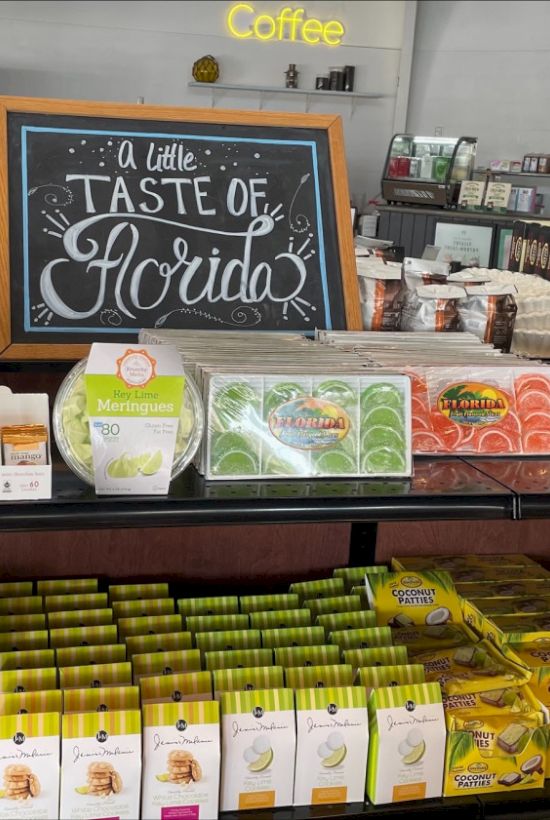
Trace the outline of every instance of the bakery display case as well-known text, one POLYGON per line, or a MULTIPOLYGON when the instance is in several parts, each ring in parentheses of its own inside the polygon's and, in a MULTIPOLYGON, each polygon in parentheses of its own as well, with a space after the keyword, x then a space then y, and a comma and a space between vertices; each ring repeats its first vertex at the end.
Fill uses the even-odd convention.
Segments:
POLYGON ((381 184, 382 194, 388 203, 406 203, 431 206, 450 207, 457 204, 461 182, 471 178, 474 169, 477 144, 477 137, 432 137, 397 134, 392 137, 386 160, 381 184))

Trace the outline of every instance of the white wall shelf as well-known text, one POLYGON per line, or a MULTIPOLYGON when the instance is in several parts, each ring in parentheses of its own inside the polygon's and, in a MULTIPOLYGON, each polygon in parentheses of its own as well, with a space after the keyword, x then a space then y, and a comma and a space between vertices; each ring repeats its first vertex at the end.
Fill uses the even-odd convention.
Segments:
POLYGON ((260 95, 259 104, 259 110, 263 108, 264 96, 280 93, 306 96, 306 111, 308 111, 312 96, 325 96, 345 98, 351 101, 351 113, 353 114, 357 100, 365 99, 382 99, 393 95, 374 92, 339 91, 323 89, 307 89, 299 88, 295 89, 276 86, 268 86, 222 83, 217 82, 213 83, 191 81, 187 83, 189 88, 198 88, 211 91, 211 107, 215 106, 216 92, 232 91, 239 92, 252 92, 260 95))

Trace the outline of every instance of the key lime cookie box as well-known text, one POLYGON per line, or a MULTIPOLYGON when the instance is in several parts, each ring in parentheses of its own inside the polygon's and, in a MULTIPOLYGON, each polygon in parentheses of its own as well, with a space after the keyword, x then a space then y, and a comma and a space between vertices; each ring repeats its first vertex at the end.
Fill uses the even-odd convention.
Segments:
POLYGON ((141 816, 154 820, 165 820, 169 818, 199 818, 203 820, 215 820, 219 817, 218 810, 220 771, 220 744, 219 703, 211 701, 149 704, 143 706, 143 790, 141 816))
POLYGON ((335 687, 300 689, 296 691, 296 710, 297 742, 294 805, 314 805, 333 804, 363 801, 368 747, 368 719, 366 690, 358 686, 337 686, 335 687))
POLYGON ((205 381, 205 399, 207 410, 206 440, 200 468, 208 479, 343 476, 410 476, 412 472, 410 417, 410 381, 405 377, 393 375, 340 377, 334 374, 312 375, 247 375, 237 374, 211 374, 205 381))
POLYGON ((395 628, 418 626, 443 626, 450 622, 461 623, 462 619, 461 603, 450 575, 447 572, 429 570, 421 572, 406 571, 366 574, 366 586, 370 606, 376 613, 378 626, 388 625, 395 628))
MULTIPOLYGON (((108 696, 110 690, 106 689, 105 694, 107 711, 87 711, 85 703, 83 711, 62 715, 62 763, 60 816, 66 820, 79 820, 84 817, 96 818, 101 816, 121 820, 134 820, 139 817, 141 773, 141 715, 138 709, 133 708, 110 711, 108 696)), ((95 702, 94 690, 88 690, 89 698, 95 702)), ((131 692, 128 702, 133 702, 131 692)), ((121 699, 117 693, 117 705, 121 699)))
POLYGON ((294 695, 291 689, 280 688, 249 691, 239 691, 221 694, 222 729, 222 769, 220 799, 220 811, 254 810, 292 805, 296 738, 294 695))
POLYGON ((0 777, 2 781, 0 804, 0 818, 10 818, 14 820, 27 820, 31 817, 37 820, 56 820, 59 816, 59 783, 60 761, 59 746, 61 726, 59 693, 47 691, 23 694, 24 700, 20 702, 21 695, 9 695, 10 701, 3 700, 0 721, 0 777))
POLYGON ((446 735, 445 720, 440 686, 434 683, 420 683, 374 689, 368 700, 370 743, 369 748, 367 782, 367 796, 374 805, 439 797, 442 792, 446 735))
POLYGON ((477 714, 467 710, 446 714, 448 734, 445 767, 444 796, 542 788, 544 784, 548 740, 547 727, 543 727, 544 718, 541 712, 513 715, 477 714))

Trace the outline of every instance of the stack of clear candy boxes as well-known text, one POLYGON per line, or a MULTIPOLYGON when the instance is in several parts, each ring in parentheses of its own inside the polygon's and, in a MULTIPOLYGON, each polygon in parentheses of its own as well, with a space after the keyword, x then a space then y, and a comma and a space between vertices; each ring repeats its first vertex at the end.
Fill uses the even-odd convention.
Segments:
POLYGON ((407 376, 379 374, 375 376, 301 375, 289 374, 257 375, 209 373, 204 382, 204 395, 207 412, 207 429, 199 469, 209 479, 299 477, 409 476, 412 472, 410 403, 410 382, 407 376))

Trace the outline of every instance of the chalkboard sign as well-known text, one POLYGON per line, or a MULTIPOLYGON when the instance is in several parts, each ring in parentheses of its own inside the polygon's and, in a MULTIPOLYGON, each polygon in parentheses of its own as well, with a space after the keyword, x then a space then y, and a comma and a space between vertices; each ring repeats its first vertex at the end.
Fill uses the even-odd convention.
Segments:
POLYGON ((0 295, 3 326, 0 349, 5 358, 69 358, 80 355, 92 341, 132 341, 141 327, 312 331, 316 328, 357 328, 361 326, 350 221, 349 200, 340 121, 338 117, 155 107, 0 98, 1 204, 10 218, 1 220, 0 295))

